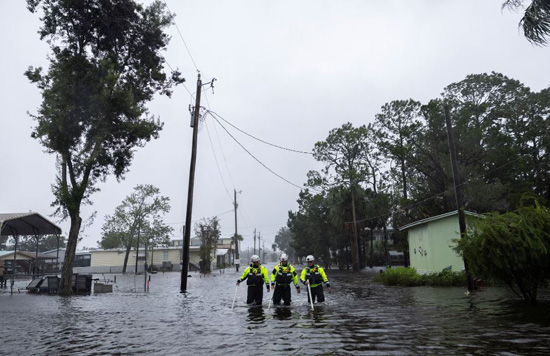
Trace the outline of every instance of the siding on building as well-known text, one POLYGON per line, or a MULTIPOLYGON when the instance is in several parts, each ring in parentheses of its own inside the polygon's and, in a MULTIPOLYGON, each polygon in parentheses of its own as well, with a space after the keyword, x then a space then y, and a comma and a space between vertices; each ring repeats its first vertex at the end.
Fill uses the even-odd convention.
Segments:
MULTIPOLYGON (((126 250, 122 249, 111 249, 107 250, 94 250, 90 251, 91 255, 91 267, 116 267, 123 266, 126 250)), ((169 261, 174 265, 179 265, 181 262, 181 257, 182 249, 178 247, 157 247, 152 251, 148 248, 147 255, 147 260, 148 264, 154 264, 161 267, 163 261, 169 261), (164 259, 166 252, 168 256, 168 259, 164 259)), ((190 263, 198 266, 199 258, 199 248, 190 247, 190 263)), ((131 270, 130 266, 135 266, 136 260, 136 252, 133 248, 128 255, 128 265, 127 269, 131 270)), ((143 266, 143 260, 138 260, 138 266, 143 266)), ((144 250, 140 249, 139 256, 144 256, 144 250)))
MULTIPOLYGON (((410 266, 416 268, 417 272, 421 274, 439 272, 446 268, 450 267, 452 271, 460 271, 464 269, 464 263, 462 257, 453 249, 457 245, 453 240, 460 238, 458 219, 458 214, 455 212, 446 214, 402 227, 401 229, 408 229, 408 235, 410 266)), ((467 222, 480 217, 481 215, 471 213, 467 213, 467 222)))

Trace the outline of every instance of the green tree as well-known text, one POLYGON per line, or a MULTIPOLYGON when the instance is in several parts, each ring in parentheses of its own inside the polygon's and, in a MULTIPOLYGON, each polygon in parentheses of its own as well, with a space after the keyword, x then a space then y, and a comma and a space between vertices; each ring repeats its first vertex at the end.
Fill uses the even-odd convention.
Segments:
POLYGON ((536 302, 538 287, 550 280, 550 211, 538 205, 534 207, 521 207, 515 211, 502 214, 492 214, 478 223, 465 239, 458 240, 458 249, 468 261, 473 272, 480 276, 492 278, 505 282, 520 297, 527 302, 532 303, 536 302))
POLYGON ((358 271, 360 266, 359 259, 359 245, 357 228, 356 223, 356 202, 355 197, 357 188, 361 182, 367 181, 369 171, 367 162, 368 148, 368 131, 367 127, 363 125, 356 128, 350 123, 346 123, 340 128, 331 130, 326 140, 317 142, 313 150, 313 157, 318 161, 322 162, 326 165, 321 172, 311 171, 308 174, 308 185, 312 187, 321 187, 326 190, 336 186, 345 186, 351 191, 350 202, 352 214, 353 227, 353 233, 350 237, 351 254, 353 267, 353 271, 358 271))
POLYGON ((383 105, 380 113, 376 115, 375 122, 372 127, 375 131, 374 137, 375 137, 379 151, 393 162, 391 172, 398 182, 400 183, 398 187, 402 194, 404 200, 408 200, 408 174, 410 170, 409 157, 418 131, 420 127, 419 117, 421 103, 410 99, 408 100, 397 100, 383 105))
POLYGON ((276 247, 281 251, 287 254, 292 261, 296 257, 294 249, 291 245, 293 239, 293 235, 288 227, 281 227, 276 234, 274 239, 275 245, 274 252, 276 247))
MULTIPOLYGON (((524 15, 519 24, 523 29, 525 37, 531 42, 538 45, 546 45, 548 42, 548 38, 550 35, 550 0, 531 0, 531 4, 526 7, 524 15)), ((514 10, 523 6, 528 1, 524 0, 506 0, 503 5, 503 7, 507 7, 514 10)))
POLYGON ((157 138, 163 125, 159 120, 149 116, 145 104, 151 100, 156 92, 170 96, 171 85, 184 81, 176 71, 169 79, 163 71, 164 58, 158 53, 166 47, 170 38, 162 31, 171 23, 172 15, 165 11, 165 4, 156 0, 147 8, 131 0, 108 1, 96 0, 27 0, 28 9, 33 13, 42 10, 40 38, 47 41, 51 48, 50 63, 47 74, 43 74, 42 69, 30 67, 25 74, 42 92, 43 101, 35 118, 37 124, 32 134, 51 153, 56 154, 58 173, 53 189, 57 211, 62 217, 70 219, 70 229, 64 265, 59 293, 65 295, 71 295, 72 263, 82 222, 81 215, 81 205, 89 202, 90 195, 98 190, 97 183, 106 179, 112 173, 120 180, 128 170, 136 147, 140 147, 153 138, 157 138))
POLYGON ((100 247, 105 249, 116 248, 125 248, 126 250, 123 267, 123 273, 126 273, 128 260, 132 245, 135 246, 140 243, 139 238, 142 244, 145 242, 152 246, 169 245, 169 237, 173 230, 173 228, 163 223, 163 216, 170 211, 169 197, 160 196, 160 190, 152 185, 139 185, 134 188, 134 192, 128 196, 122 201, 121 205, 117 206, 113 215, 107 215, 102 229, 102 239, 97 243, 100 247))
POLYGON ((300 192, 299 198, 297 202, 299 206, 296 212, 289 211, 289 217, 287 224, 293 236, 289 246, 294 250, 296 257, 304 257, 311 254, 315 256, 318 261, 322 260, 326 263, 330 263, 331 256, 330 251, 332 247, 332 241, 331 236, 334 236, 332 225, 329 220, 329 210, 325 193, 315 194, 311 194, 308 189, 300 192))
MULTIPOLYGON (((520 82, 495 72, 488 74, 484 73, 467 76, 464 80, 445 87, 444 96, 453 108, 452 113, 456 128, 455 129, 459 167, 462 182, 468 182, 465 186, 465 203, 467 208, 474 211, 504 211, 510 207, 517 207, 522 194, 533 189, 537 175, 542 183, 548 171, 544 163, 548 148, 544 143, 548 130, 547 118, 550 106, 550 102, 543 92, 539 94, 533 93, 520 82)), ((541 187, 540 193, 544 194, 545 188, 541 187)))
POLYGON ((212 257, 215 253, 216 249, 216 245, 219 239, 221 234, 219 220, 217 217, 201 220, 203 221, 195 225, 195 232, 201 242, 200 250, 201 264, 201 273, 205 274, 211 272, 212 257))

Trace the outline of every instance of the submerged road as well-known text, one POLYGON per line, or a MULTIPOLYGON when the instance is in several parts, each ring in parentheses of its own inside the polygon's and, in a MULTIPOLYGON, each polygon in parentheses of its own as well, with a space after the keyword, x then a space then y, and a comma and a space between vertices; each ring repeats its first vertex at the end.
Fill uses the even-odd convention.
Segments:
POLYGON ((550 355, 550 303, 547 298, 534 308, 512 300, 507 290, 502 288, 487 288, 466 297, 464 288, 386 287, 371 281, 372 273, 363 271, 356 274, 344 271, 327 270, 333 293, 326 293, 327 301, 311 310, 304 287, 300 296, 293 291, 291 307, 268 307, 268 299, 273 293, 264 293, 264 307, 250 307, 245 304, 246 288, 244 284, 238 288, 236 306, 231 310, 235 288, 240 273, 228 268, 222 275, 217 271, 204 279, 193 273, 188 282, 188 294, 179 294, 180 273, 176 272, 152 275, 149 293, 143 293, 143 276, 118 276, 113 293, 66 298, 44 295, 0 293, 0 355, 134 355, 441 355, 550 355))

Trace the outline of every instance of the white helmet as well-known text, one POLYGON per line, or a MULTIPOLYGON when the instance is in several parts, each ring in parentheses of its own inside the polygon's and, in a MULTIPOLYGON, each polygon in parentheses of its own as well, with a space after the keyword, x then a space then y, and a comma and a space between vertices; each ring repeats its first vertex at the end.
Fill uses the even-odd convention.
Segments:
POLYGON ((288 261, 288 255, 284 253, 283 253, 280 258, 281 262, 285 262, 288 261))
POLYGON ((260 261, 260 257, 257 255, 252 255, 251 258, 251 262, 258 262, 260 261))
POLYGON ((306 257, 306 261, 308 262, 311 262, 315 260, 313 255, 309 255, 306 257))

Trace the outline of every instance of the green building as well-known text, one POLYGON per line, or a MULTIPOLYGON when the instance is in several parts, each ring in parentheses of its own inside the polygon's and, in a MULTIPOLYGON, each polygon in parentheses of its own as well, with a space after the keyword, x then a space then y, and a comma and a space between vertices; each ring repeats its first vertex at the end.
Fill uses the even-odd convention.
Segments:
MULTIPOLYGON (((444 269, 450 269, 453 271, 460 271, 464 269, 464 263, 462 257, 457 254, 454 249, 456 243, 452 240, 460 238, 458 215, 458 211, 454 211, 417 221, 401 227, 398 230, 407 230, 408 234, 409 254, 410 267, 416 268, 417 272, 421 274, 436 272, 440 272, 444 269)), ((467 229, 471 226, 472 219, 476 219, 483 218, 483 215, 465 211, 467 229)))

